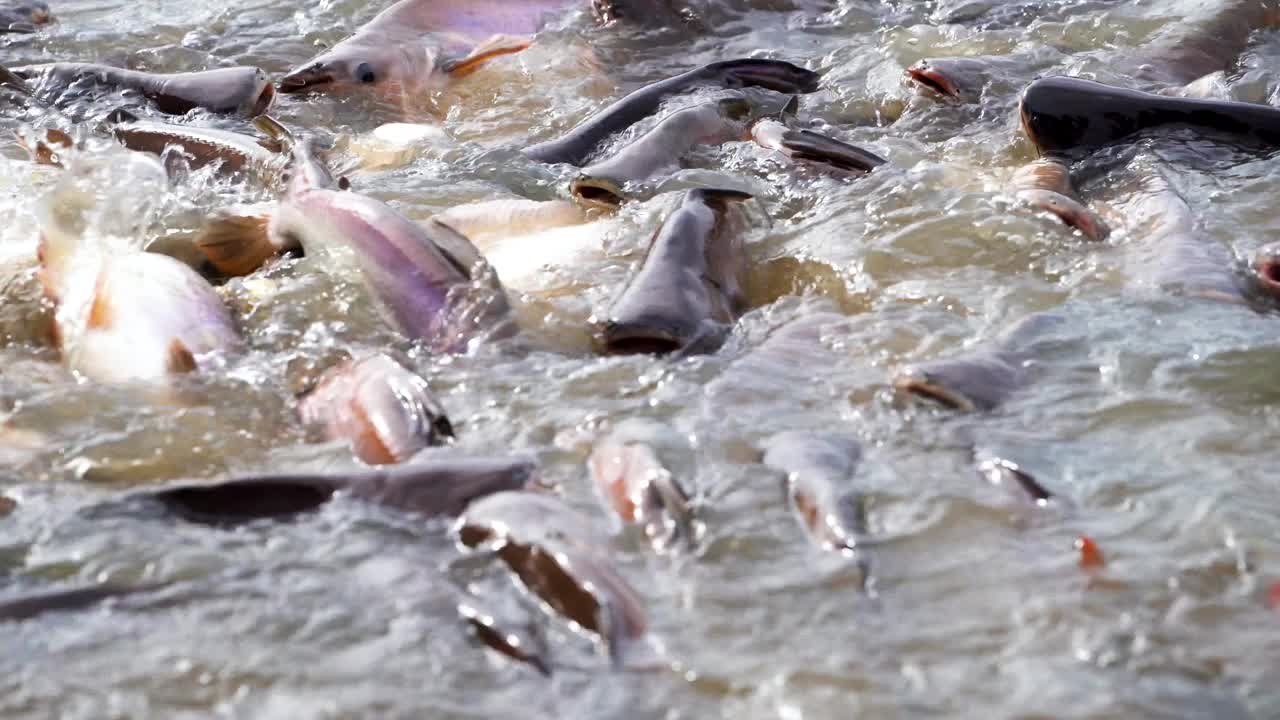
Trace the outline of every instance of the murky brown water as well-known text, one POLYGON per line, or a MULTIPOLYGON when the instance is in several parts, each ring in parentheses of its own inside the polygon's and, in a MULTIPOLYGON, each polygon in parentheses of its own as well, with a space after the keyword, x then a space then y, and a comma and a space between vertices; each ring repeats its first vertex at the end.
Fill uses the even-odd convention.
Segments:
MULTIPOLYGON (((1133 289, 1127 260, 1136 241, 1122 232, 1096 246, 1000 193, 1013 170, 1034 155, 1013 118, 1018 89, 1047 70, 1106 74, 1092 52, 1136 45, 1196 3, 1019 2, 1010 22, 946 24, 955 3, 756 1, 715 7, 708 36, 595 27, 585 11, 563 17, 527 52, 500 60, 436 100, 453 143, 426 148, 400 167, 352 172, 355 186, 419 220, 464 202, 509 196, 562 198, 569 171, 527 163, 508 148, 553 137, 628 89, 713 60, 751 55, 784 58, 823 72, 824 89, 802 98, 801 119, 890 159, 876 174, 853 182, 795 170, 745 142, 702 151, 663 190, 725 182, 756 191, 751 310, 719 353, 677 360, 594 355, 587 324, 621 289, 673 196, 626 206, 602 234, 543 235, 544 247, 485 246, 516 298, 524 336, 462 357, 435 357, 398 339, 372 309, 364 290, 298 259, 224 287, 250 349, 223 373, 185 379, 181 409, 130 390, 74 381, 30 329, 38 306, 28 282, 1 281, 0 409, 0 491, 19 503, 0 523, 0 596, 91 581, 175 581, 173 590, 86 611, 0 627, 0 717, 844 718, 849 717, 1272 717, 1280 713, 1280 642, 1266 590, 1280 575, 1279 496, 1270 477, 1280 439, 1280 319, 1243 308, 1133 289), (697 487, 709 536, 696 558, 659 559, 632 533, 614 539, 621 571, 643 594, 656 635, 682 671, 612 671, 591 644, 548 621, 558 671, 550 681, 471 642, 453 608, 461 593, 509 594, 497 569, 459 557, 442 521, 425 524, 348 502, 291 524, 266 523, 228 532, 135 515, 83 512, 124 487, 252 470, 339 467, 352 462, 346 447, 315 444, 294 418, 287 370, 335 345, 405 348, 440 396, 468 453, 533 452, 570 502, 606 525, 583 464, 597 430, 613 419, 655 417, 690 435, 699 449, 697 487), (748 449, 780 429, 848 431, 865 445, 858 485, 869 496, 876 594, 859 592, 854 567, 811 546, 788 511, 779 482, 748 449), (1053 336, 1043 381, 995 413, 966 416, 904 405, 886 389, 891 369, 977 344, 1029 312, 1058 308, 1068 321, 1053 336), (996 77, 979 103, 957 107, 915 94, 902 69, 923 56, 1021 53, 1037 59, 996 77), (848 315, 847 329, 826 338, 831 357, 766 378, 745 357, 783 322, 830 308, 848 315), (967 447, 973 440, 1024 465, 1065 502, 1038 510, 976 476, 967 447), (1082 533, 1097 539, 1109 564, 1093 575, 1078 568, 1071 543, 1082 533)), ((169 71, 242 63, 281 74, 375 13, 360 3, 62 1, 54 7, 62 23, 34 37, 0 36, 0 62, 94 61, 169 71)), ((1242 257, 1280 231, 1278 162, 1180 135, 1162 147, 1206 232, 1242 257)), ((0 139, 0 252, 7 275, 29 271, 36 241, 36 203, 59 173, 29 164, 15 142, 0 139)), ((194 174, 158 201, 117 186, 105 202, 150 210, 139 245, 229 200, 263 199, 264 192, 194 174)), ((272 114, 296 129, 357 137, 404 115, 366 99, 281 99, 272 114)), ((1260 34, 1240 64, 1264 70, 1280 66, 1280 40, 1260 34)))

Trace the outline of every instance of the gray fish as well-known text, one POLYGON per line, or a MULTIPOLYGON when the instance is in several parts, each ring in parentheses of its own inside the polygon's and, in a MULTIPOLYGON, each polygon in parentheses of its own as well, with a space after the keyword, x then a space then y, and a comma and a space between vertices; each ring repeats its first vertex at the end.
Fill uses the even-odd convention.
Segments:
POLYGON ((653 26, 702 28, 702 22, 694 10, 685 3, 678 0, 591 0, 591 7, 594 15, 601 24, 608 25, 620 22, 634 25, 653 26))
POLYGON ((340 492, 371 503, 428 517, 458 515, 474 500, 490 494, 524 488, 537 478, 537 465, 525 457, 471 458, 446 456, 380 470, 361 470, 316 474, 270 474, 241 476, 215 483, 177 483, 161 489, 143 491, 125 498, 157 503, 168 511, 190 521, 214 525, 232 525, 263 519, 288 517, 315 510, 340 492))
POLYGON ((653 115, 667 98, 684 93, 701 86, 715 86, 732 89, 754 86, 789 94, 815 92, 820 78, 817 73, 783 61, 744 58, 712 63, 636 90, 590 117, 561 138, 537 144, 522 150, 526 156, 543 163, 566 163, 580 166, 594 154, 608 138, 653 115))
POLYGON ((752 104, 743 96, 706 102, 683 108, 665 117, 652 129, 610 156, 596 161, 584 168, 572 182, 570 190, 576 200, 588 206, 614 208, 624 202, 624 185, 646 180, 664 169, 672 169, 685 154, 698 145, 716 145, 740 138, 743 134, 752 111, 752 104))
POLYGON ((531 594, 544 603, 548 610, 599 638, 615 667, 621 667, 646 635, 647 618, 640 596, 615 569, 605 550, 608 541, 595 533, 587 520, 554 496, 533 492, 502 492, 473 503, 455 525, 455 532, 462 549, 491 552, 496 555, 531 594))
POLYGON ((1280 146, 1280 109, 1258 104, 1193 98, 1173 97, 1112 86, 1078 78, 1052 77, 1035 81, 1024 90, 1020 102, 1020 118, 1026 134, 1042 155, 1080 156, 1127 139, 1143 131, 1172 126, 1187 126, 1270 147, 1280 146))
POLYGON ((261 115, 270 108, 275 91, 266 74, 257 68, 244 66, 175 74, 157 74, 87 63, 56 63, 15 68, 14 73, 28 81, 36 95, 61 106, 67 94, 81 95, 86 93, 121 90, 137 91, 151 101, 159 111, 170 114, 184 114, 199 107, 214 113, 239 114, 246 117, 261 115))
POLYGON ((725 219, 731 204, 750 199, 750 195, 736 190, 696 189, 687 192, 680 206, 665 220, 652 239, 642 265, 609 312, 601 334, 606 351, 616 354, 690 352, 706 352, 718 346, 746 304, 741 290, 745 261, 742 239, 725 219))
POLYGON ((1199 230, 1194 212, 1168 179, 1160 162, 1148 155, 1139 155, 1130 165, 1132 189, 1122 207, 1129 233, 1140 241, 1134 244, 1128 264, 1132 278, 1138 285, 1231 303, 1246 303, 1245 290, 1236 269, 1236 263, 1228 248, 1199 230))
POLYGON ((1024 318, 1006 330, 990 343, 959 355, 906 366, 893 375, 893 386, 914 396, 935 401, 949 408, 969 412, 994 410, 1034 378, 1032 344, 1043 334, 1063 323, 1062 316, 1049 313, 1037 313, 1024 318))
POLYGON ((750 129, 750 138, 761 146, 779 153, 795 162, 821 166, 850 173, 865 174, 886 163, 884 159, 867 150, 810 130, 792 128, 788 119, 795 114, 798 98, 793 97, 791 103, 776 117, 763 118, 753 123, 750 129))
POLYGON ((786 476, 788 493, 793 510, 806 533, 825 551, 853 552, 867 539, 866 507, 862 495, 856 491, 851 481, 861 459, 861 448, 854 438, 835 434, 788 431, 772 436, 765 445, 764 464, 786 476))

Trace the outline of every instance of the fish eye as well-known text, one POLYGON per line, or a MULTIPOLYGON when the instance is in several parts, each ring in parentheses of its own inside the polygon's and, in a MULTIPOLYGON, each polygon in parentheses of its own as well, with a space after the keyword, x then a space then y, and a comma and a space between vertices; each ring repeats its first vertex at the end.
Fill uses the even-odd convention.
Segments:
POLYGON ((340 190, 347 190, 352 186, 349 180, 346 176, 342 176, 338 178, 337 185, 340 190))
POLYGON ((368 62, 358 64, 355 70, 355 76, 361 83, 370 84, 376 82, 377 77, 372 67, 368 62))

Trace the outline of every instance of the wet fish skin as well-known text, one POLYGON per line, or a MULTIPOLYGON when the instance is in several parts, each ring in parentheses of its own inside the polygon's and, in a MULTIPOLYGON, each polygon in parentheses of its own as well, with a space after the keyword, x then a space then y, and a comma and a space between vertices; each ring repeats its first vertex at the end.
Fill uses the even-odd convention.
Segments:
POLYGON ((674 167, 681 157, 698 145, 716 145, 736 139, 742 135, 745 123, 752 111, 752 104, 744 97, 733 97, 698 104, 678 110, 664 118, 652 129, 607 158, 600 159, 585 167, 572 182, 570 190, 575 199, 586 206, 612 208, 622 204, 625 199, 623 188, 626 184, 646 180, 665 168, 674 167))
POLYGON ((111 134, 123 145, 132 150, 162 155, 168 147, 181 147, 193 169, 216 164, 221 172, 231 175, 242 173, 248 174, 267 185, 276 184, 287 158, 272 148, 262 139, 218 129, 138 120, 133 120, 111 126, 111 134))
POLYGON ((817 73, 784 61, 744 58, 712 63, 636 90, 593 115, 561 138, 537 144, 523 149, 525 155, 539 162, 581 165, 595 153, 606 139, 653 115, 667 98, 687 92, 695 87, 712 85, 732 89, 747 87, 761 87, 786 94, 809 93, 817 90, 820 77, 817 73))
POLYGON ((431 393, 425 380, 385 353, 377 353, 346 361, 331 369, 299 403, 299 413, 304 423, 323 426, 327 439, 349 441, 357 457, 363 462, 374 465, 405 462, 421 450, 453 437, 453 429, 440 404, 431 393))
POLYGON ((751 130, 751 139, 761 146, 775 151, 795 161, 816 165, 850 173, 865 174, 886 163, 885 159, 867 150, 810 130, 792 128, 786 123, 776 119, 769 118, 753 123, 751 130))
POLYGON ((595 445, 588 460, 588 467, 594 483, 607 508, 624 523, 639 525, 655 550, 661 553, 670 551, 678 545, 688 546, 695 542, 697 532, 689 494, 677 474, 693 467, 693 451, 687 440, 664 425, 654 421, 631 419, 621 423, 595 445))
POLYGON ((463 550, 493 552, 508 568, 524 587, 556 614, 601 638, 615 668, 626 662, 630 649, 646 635, 647 617, 638 594, 614 568, 604 551, 608 541, 595 534, 587 520, 552 495, 532 492, 502 492, 474 502, 454 525, 454 534, 463 550))
POLYGON ((957 102, 973 102, 977 100, 993 69, 996 58, 969 57, 924 58, 906 69, 906 76, 918 87, 931 92, 942 98, 957 102))
POLYGON ((1263 294, 1273 299, 1280 299, 1280 243, 1271 243, 1264 246, 1255 252, 1250 267, 1257 287, 1263 294))
POLYGON ((11 33, 34 33, 41 27, 51 23, 55 20, 47 3, 37 0, 21 0, 15 1, 11 0, 0 6, 0 34, 11 33))
POLYGON ((242 342, 224 303, 207 281, 188 266, 172 258, 154 253, 133 251, 117 254, 85 248, 84 239, 55 220, 56 209, 46 207, 41 221, 40 276, 47 296, 56 304, 57 341, 67 366, 79 373, 102 382, 161 381, 173 375, 197 370, 207 357, 236 350, 242 342))
POLYGON ((1000 406, 1032 380, 1033 372, 1028 363, 1033 357, 1028 348, 1037 336, 1060 325, 1064 320, 1061 316, 1048 312, 1031 314, 1014 324, 989 344, 955 356, 909 365, 895 373, 892 383, 895 388, 919 398, 935 401, 948 408, 965 412, 988 412, 1000 406))
POLYGON ((1079 156, 1126 139, 1142 131, 1173 125, 1186 125, 1273 147, 1280 144, 1280 109, 1250 103, 1173 97, 1106 85, 1092 81, 1065 77, 1049 77, 1032 82, 1023 92, 1020 104, 1020 116, 1027 135, 1042 155, 1079 156))
POLYGON ((851 484, 861 458, 861 447, 855 439, 843 435, 797 431, 787 431, 773 436, 765 443, 763 463, 786 477, 789 498, 798 520, 814 542, 827 551, 854 551, 867 537, 867 522, 862 497, 851 484))
POLYGON ((1104 220, 1080 201, 1071 185, 1069 171, 1065 162, 1054 157, 1043 157, 1018 169, 1011 182, 1012 190, 1016 198, 1034 207, 1045 210, 1055 215, 1069 226, 1079 230, 1090 241, 1103 241, 1110 235, 1110 228, 1104 220))
POLYGON ((160 112, 181 115, 198 108, 216 113, 237 114, 247 117, 261 115, 270 108, 275 91, 266 74, 256 67, 241 66, 194 72, 167 74, 150 73, 90 63, 55 63, 14 68, 15 73, 29 82, 38 96, 57 97, 71 88, 83 89, 86 84, 101 88, 134 90, 148 98, 160 112))
POLYGON ((168 511, 188 521, 214 525, 233 525, 264 519, 285 518, 316 510, 339 492, 374 504, 428 517, 458 515, 473 501, 485 495, 524 488, 537 477, 537 465, 526 457, 486 458, 440 457, 384 469, 314 474, 271 474, 242 476, 215 483, 176 483, 164 488, 139 492, 126 498, 158 503, 168 511))
POLYGON ((469 240, 442 223, 428 222, 420 226, 374 198, 338 189, 342 187, 312 155, 304 142, 294 148, 293 179, 288 193, 272 216, 267 233, 277 247, 301 246, 308 257, 316 258, 332 271, 353 263, 395 327, 411 339, 425 340, 444 352, 462 352, 477 334, 509 331, 509 303, 498 279, 469 240))
POLYGON ((611 308, 600 334, 606 351, 615 354, 691 352, 708 352, 718 346, 746 304, 741 290, 745 261, 742 239, 724 221, 731 204, 751 199, 749 194, 734 190, 696 189, 686 193, 680 206, 666 218, 654 235, 640 268, 611 308))
POLYGON ((401 0, 387 8, 343 41, 286 74, 279 82, 280 92, 296 93, 365 86, 391 88, 418 93, 469 73, 493 57, 527 49, 544 16, 561 11, 573 5, 569 0, 401 0))

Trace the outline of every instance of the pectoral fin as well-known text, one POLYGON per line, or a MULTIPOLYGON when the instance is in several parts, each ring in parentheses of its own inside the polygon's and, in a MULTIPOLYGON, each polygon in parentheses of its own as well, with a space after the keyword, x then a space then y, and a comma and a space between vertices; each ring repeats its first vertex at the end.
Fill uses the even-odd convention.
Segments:
POLYGON ((532 40, 527 37, 508 35, 495 35, 476 47, 468 54, 461 58, 446 60, 441 65, 441 69, 453 79, 463 78, 475 72, 485 63, 501 55, 513 54, 524 50, 531 46, 532 40))
POLYGON ((201 236, 195 243, 208 262, 220 274, 229 277, 237 277, 247 275, 257 270, 269 259, 278 254, 279 250, 269 239, 268 230, 269 216, 263 214, 249 215, 231 212, 217 213, 208 220, 201 236))

